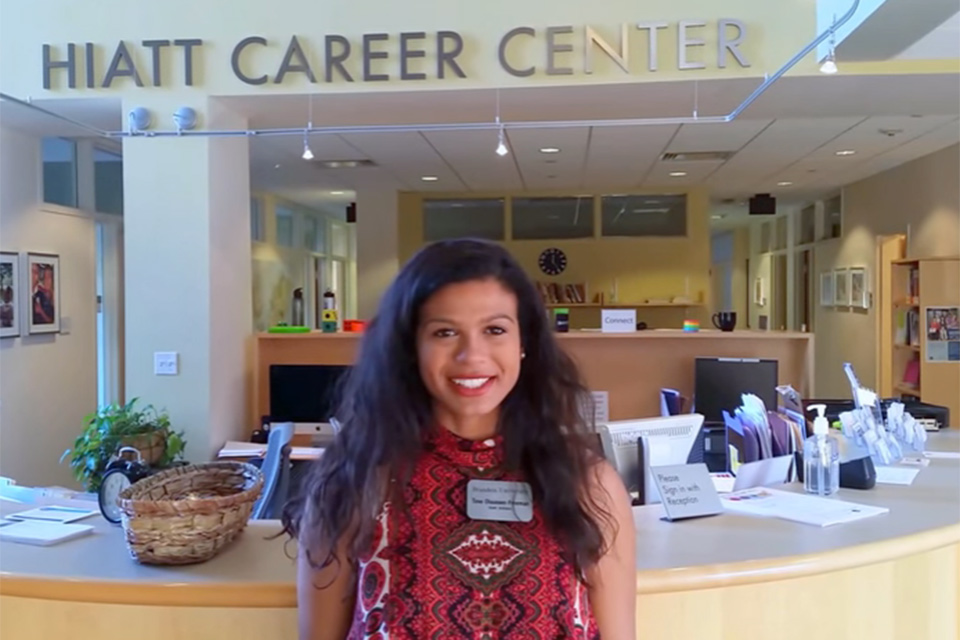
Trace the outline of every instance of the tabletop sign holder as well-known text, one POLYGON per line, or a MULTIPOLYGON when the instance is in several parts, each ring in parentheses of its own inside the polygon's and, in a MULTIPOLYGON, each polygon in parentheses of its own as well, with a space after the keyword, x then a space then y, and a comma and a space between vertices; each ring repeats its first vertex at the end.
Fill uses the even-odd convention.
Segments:
POLYGON ((724 509, 709 473, 708 467, 704 463, 655 467, 650 470, 659 493, 665 512, 665 520, 672 521, 716 515, 722 513, 724 509))

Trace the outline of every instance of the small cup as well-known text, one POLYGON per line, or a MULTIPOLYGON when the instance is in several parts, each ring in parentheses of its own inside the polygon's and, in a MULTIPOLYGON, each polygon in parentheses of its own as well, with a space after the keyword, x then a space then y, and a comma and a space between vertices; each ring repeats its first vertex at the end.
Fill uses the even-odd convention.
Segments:
POLYGON ((720 330, 726 332, 730 332, 734 330, 737 320, 737 316, 736 312, 728 311, 721 311, 713 314, 711 319, 715 327, 720 330))

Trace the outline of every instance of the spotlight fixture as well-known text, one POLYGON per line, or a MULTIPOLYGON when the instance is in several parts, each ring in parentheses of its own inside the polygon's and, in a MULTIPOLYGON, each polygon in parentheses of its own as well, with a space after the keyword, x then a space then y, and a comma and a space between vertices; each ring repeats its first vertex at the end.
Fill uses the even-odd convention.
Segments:
POLYGON ((687 172, 681 171, 674 171, 669 173, 670 178, 671 177, 683 177, 687 176, 687 172))
POLYGON ((314 155, 309 145, 308 140, 307 132, 305 129, 304 136, 304 140, 302 158, 304 160, 309 161, 314 159, 314 155))
POLYGON ((438 177, 436 176, 423 176, 422 175, 421 180, 425 182, 434 182, 438 181, 438 177))
POLYGON ((835 74, 839 71, 836 63, 835 54, 832 48, 831 48, 830 52, 820 67, 820 72, 824 74, 831 75, 835 74))
POLYGON ((838 73, 838 68, 836 63, 835 48, 836 43, 835 38, 835 32, 837 19, 835 14, 834 19, 831 29, 829 44, 829 52, 826 58, 820 66, 820 72, 827 75, 832 75, 838 73))
POLYGON ((502 128, 498 138, 498 145, 496 149, 496 153, 501 157, 507 155, 509 151, 505 143, 502 128))
POLYGON ((851 156, 855 154, 857 152, 854 150, 847 149, 845 150, 840 150, 836 152, 835 151, 835 155, 843 157, 846 156, 851 156))
POLYGON ((143 107, 135 107, 128 113, 128 121, 132 132, 143 131, 149 128, 152 124, 152 115, 150 111, 143 107))
POLYGON ((547 154, 555 154, 560 152, 560 149, 555 147, 544 147, 539 149, 540 153, 547 154))
POLYGON ((194 129, 197 123, 197 115, 195 110, 189 107, 184 106, 177 109, 173 114, 173 118, 177 131, 188 130, 194 129))

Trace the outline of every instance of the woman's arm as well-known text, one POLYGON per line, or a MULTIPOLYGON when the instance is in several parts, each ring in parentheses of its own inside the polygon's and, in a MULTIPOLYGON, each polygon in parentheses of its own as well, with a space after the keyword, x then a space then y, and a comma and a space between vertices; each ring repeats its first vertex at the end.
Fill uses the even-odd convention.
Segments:
POLYGON ((630 498, 619 476, 610 464, 604 461, 596 464, 595 473, 591 473, 593 502, 601 506, 609 515, 609 519, 597 516, 604 533, 606 551, 597 564, 587 571, 590 603, 603 640, 636 640, 636 533, 630 498))
MULTIPOLYGON (((353 615, 355 599, 354 576, 354 567, 344 560, 346 557, 345 548, 342 544, 333 562, 321 569, 317 569, 311 565, 302 547, 298 554, 298 573, 297 580, 299 640, 344 640, 349 630, 353 615)), ((319 564, 318 559, 313 560, 319 564)))

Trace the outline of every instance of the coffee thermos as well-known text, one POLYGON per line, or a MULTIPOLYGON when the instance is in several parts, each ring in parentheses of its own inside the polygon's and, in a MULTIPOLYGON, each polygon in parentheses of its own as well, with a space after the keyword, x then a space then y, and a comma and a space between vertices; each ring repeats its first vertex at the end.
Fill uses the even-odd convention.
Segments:
POLYGON ((293 293, 292 313, 291 326, 306 326, 303 294, 303 288, 296 288, 293 293))

